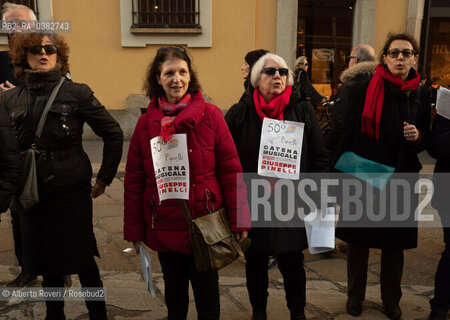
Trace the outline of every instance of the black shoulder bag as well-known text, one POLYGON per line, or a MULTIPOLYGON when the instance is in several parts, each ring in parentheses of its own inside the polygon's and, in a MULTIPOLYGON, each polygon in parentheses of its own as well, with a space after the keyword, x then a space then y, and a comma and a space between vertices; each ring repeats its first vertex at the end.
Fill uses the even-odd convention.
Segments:
MULTIPOLYGON (((12 200, 10 206, 11 210, 18 212, 25 212, 39 202, 38 187, 36 163, 36 155, 40 152, 36 149, 36 145, 34 142, 28 150, 24 151, 24 156, 23 169, 26 175, 22 190, 16 193, 15 197, 12 200)), ((38 124, 35 136, 35 141, 40 137, 47 118, 48 112, 52 105, 59 90, 64 82, 64 78, 61 78, 60 82, 54 88, 44 109, 38 124)))

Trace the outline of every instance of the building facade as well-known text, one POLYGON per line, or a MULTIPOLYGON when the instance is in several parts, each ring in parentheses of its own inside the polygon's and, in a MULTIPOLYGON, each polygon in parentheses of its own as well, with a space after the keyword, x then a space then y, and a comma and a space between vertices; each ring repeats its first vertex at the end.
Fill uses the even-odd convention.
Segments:
MULTIPOLYGON (((437 84, 449 85, 450 56, 448 39, 450 34, 450 5, 448 0, 233 0, 55 0, 12 0, 18 3, 32 1, 39 12, 39 19, 71 20, 71 32, 64 35, 70 46, 70 69, 74 81, 88 83, 101 102, 110 110, 126 110, 137 117, 139 107, 145 107, 147 102, 142 96, 142 88, 149 63, 160 46, 181 45, 186 46, 191 56, 202 86, 202 92, 210 97, 222 110, 226 110, 239 99, 244 89, 240 69, 245 54, 251 50, 264 48, 280 55, 292 66, 297 56, 306 55, 311 63, 310 71, 311 80, 323 95, 332 96, 338 86, 339 73, 345 68, 345 57, 356 43, 366 43, 372 45, 378 54, 388 32, 410 32, 422 44, 419 69, 434 77, 437 84)), ((7 50, 6 36, 0 36, 0 50, 7 50)))

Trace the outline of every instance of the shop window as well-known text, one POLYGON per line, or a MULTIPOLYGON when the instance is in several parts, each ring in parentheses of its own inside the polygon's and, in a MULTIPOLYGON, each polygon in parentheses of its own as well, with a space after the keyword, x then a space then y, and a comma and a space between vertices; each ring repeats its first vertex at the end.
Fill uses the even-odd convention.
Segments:
POLYGON ((297 57, 302 56, 306 56, 310 64, 309 74, 312 82, 321 95, 332 96, 335 94, 339 84, 339 75, 346 68, 345 57, 351 52, 352 42, 352 32, 353 10, 355 1, 347 0, 322 0, 318 1, 310 0, 299 0, 297 44, 297 57))
POLYGON ((442 86, 450 89, 450 45, 449 41, 450 37, 450 18, 430 18, 429 33, 428 56, 428 63, 429 77, 433 84, 442 86))

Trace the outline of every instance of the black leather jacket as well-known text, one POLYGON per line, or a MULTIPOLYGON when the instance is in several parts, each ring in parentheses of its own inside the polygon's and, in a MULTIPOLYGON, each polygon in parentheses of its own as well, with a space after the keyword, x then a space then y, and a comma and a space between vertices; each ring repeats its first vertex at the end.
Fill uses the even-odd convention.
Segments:
POLYGON ((87 154, 83 151, 82 142, 83 125, 85 121, 104 142, 102 165, 98 174, 97 178, 107 184, 111 183, 115 175, 122 154, 123 134, 119 125, 94 96, 92 91, 87 85, 75 83, 68 80, 64 82, 50 110, 41 137, 37 140, 33 139, 40 118, 46 103, 53 89, 61 78, 60 70, 53 70, 48 72, 38 72, 26 71, 24 83, 14 89, 5 92, 0 103, 0 108, 6 108, 13 126, 22 151, 26 150, 35 142, 45 166, 38 165, 38 176, 41 167, 53 174, 54 178, 44 184, 41 180, 40 190, 53 193, 79 189, 88 186, 92 177, 92 169, 87 154))

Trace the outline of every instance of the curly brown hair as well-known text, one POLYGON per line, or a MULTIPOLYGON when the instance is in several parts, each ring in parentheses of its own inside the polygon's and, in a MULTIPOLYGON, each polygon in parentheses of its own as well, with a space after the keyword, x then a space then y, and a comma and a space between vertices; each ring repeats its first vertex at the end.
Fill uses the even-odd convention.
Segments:
POLYGON ((172 59, 179 59, 183 60, 187 63, 190 76, 191 79, 188 88, 187 92, 193 94, 197 93, 198 90, 200 90, 200 85, 197 76, 195 72, 192 68, 191 61, 185 49, 181 47, 168 47, 166 48, 159 48, 155 57, 148 67, 147 75, 145 80, 143 89, 146 95, 151 99, 154 97, 158 98, 166 95, 162 86, 158 82, 158 77, 161 73, 162 64, 166 61, 172 59))
POLYGON ((24 33, 25 34, 14 34, 10 40, 10 49, 9 53, 12 63, 14 66, 14 74, 17 79, 23 82, 25 74, 25 70, 30 68, 27 61, 27 52, 28 48, 41 44, 44 36, 48 36, 49 38, 58 49, 57 54, 57 63, 56 67, 60 69, 63 76, 69 72, 69 65, 68 60, 69 48, 63 37, 57 34, 24 33))

